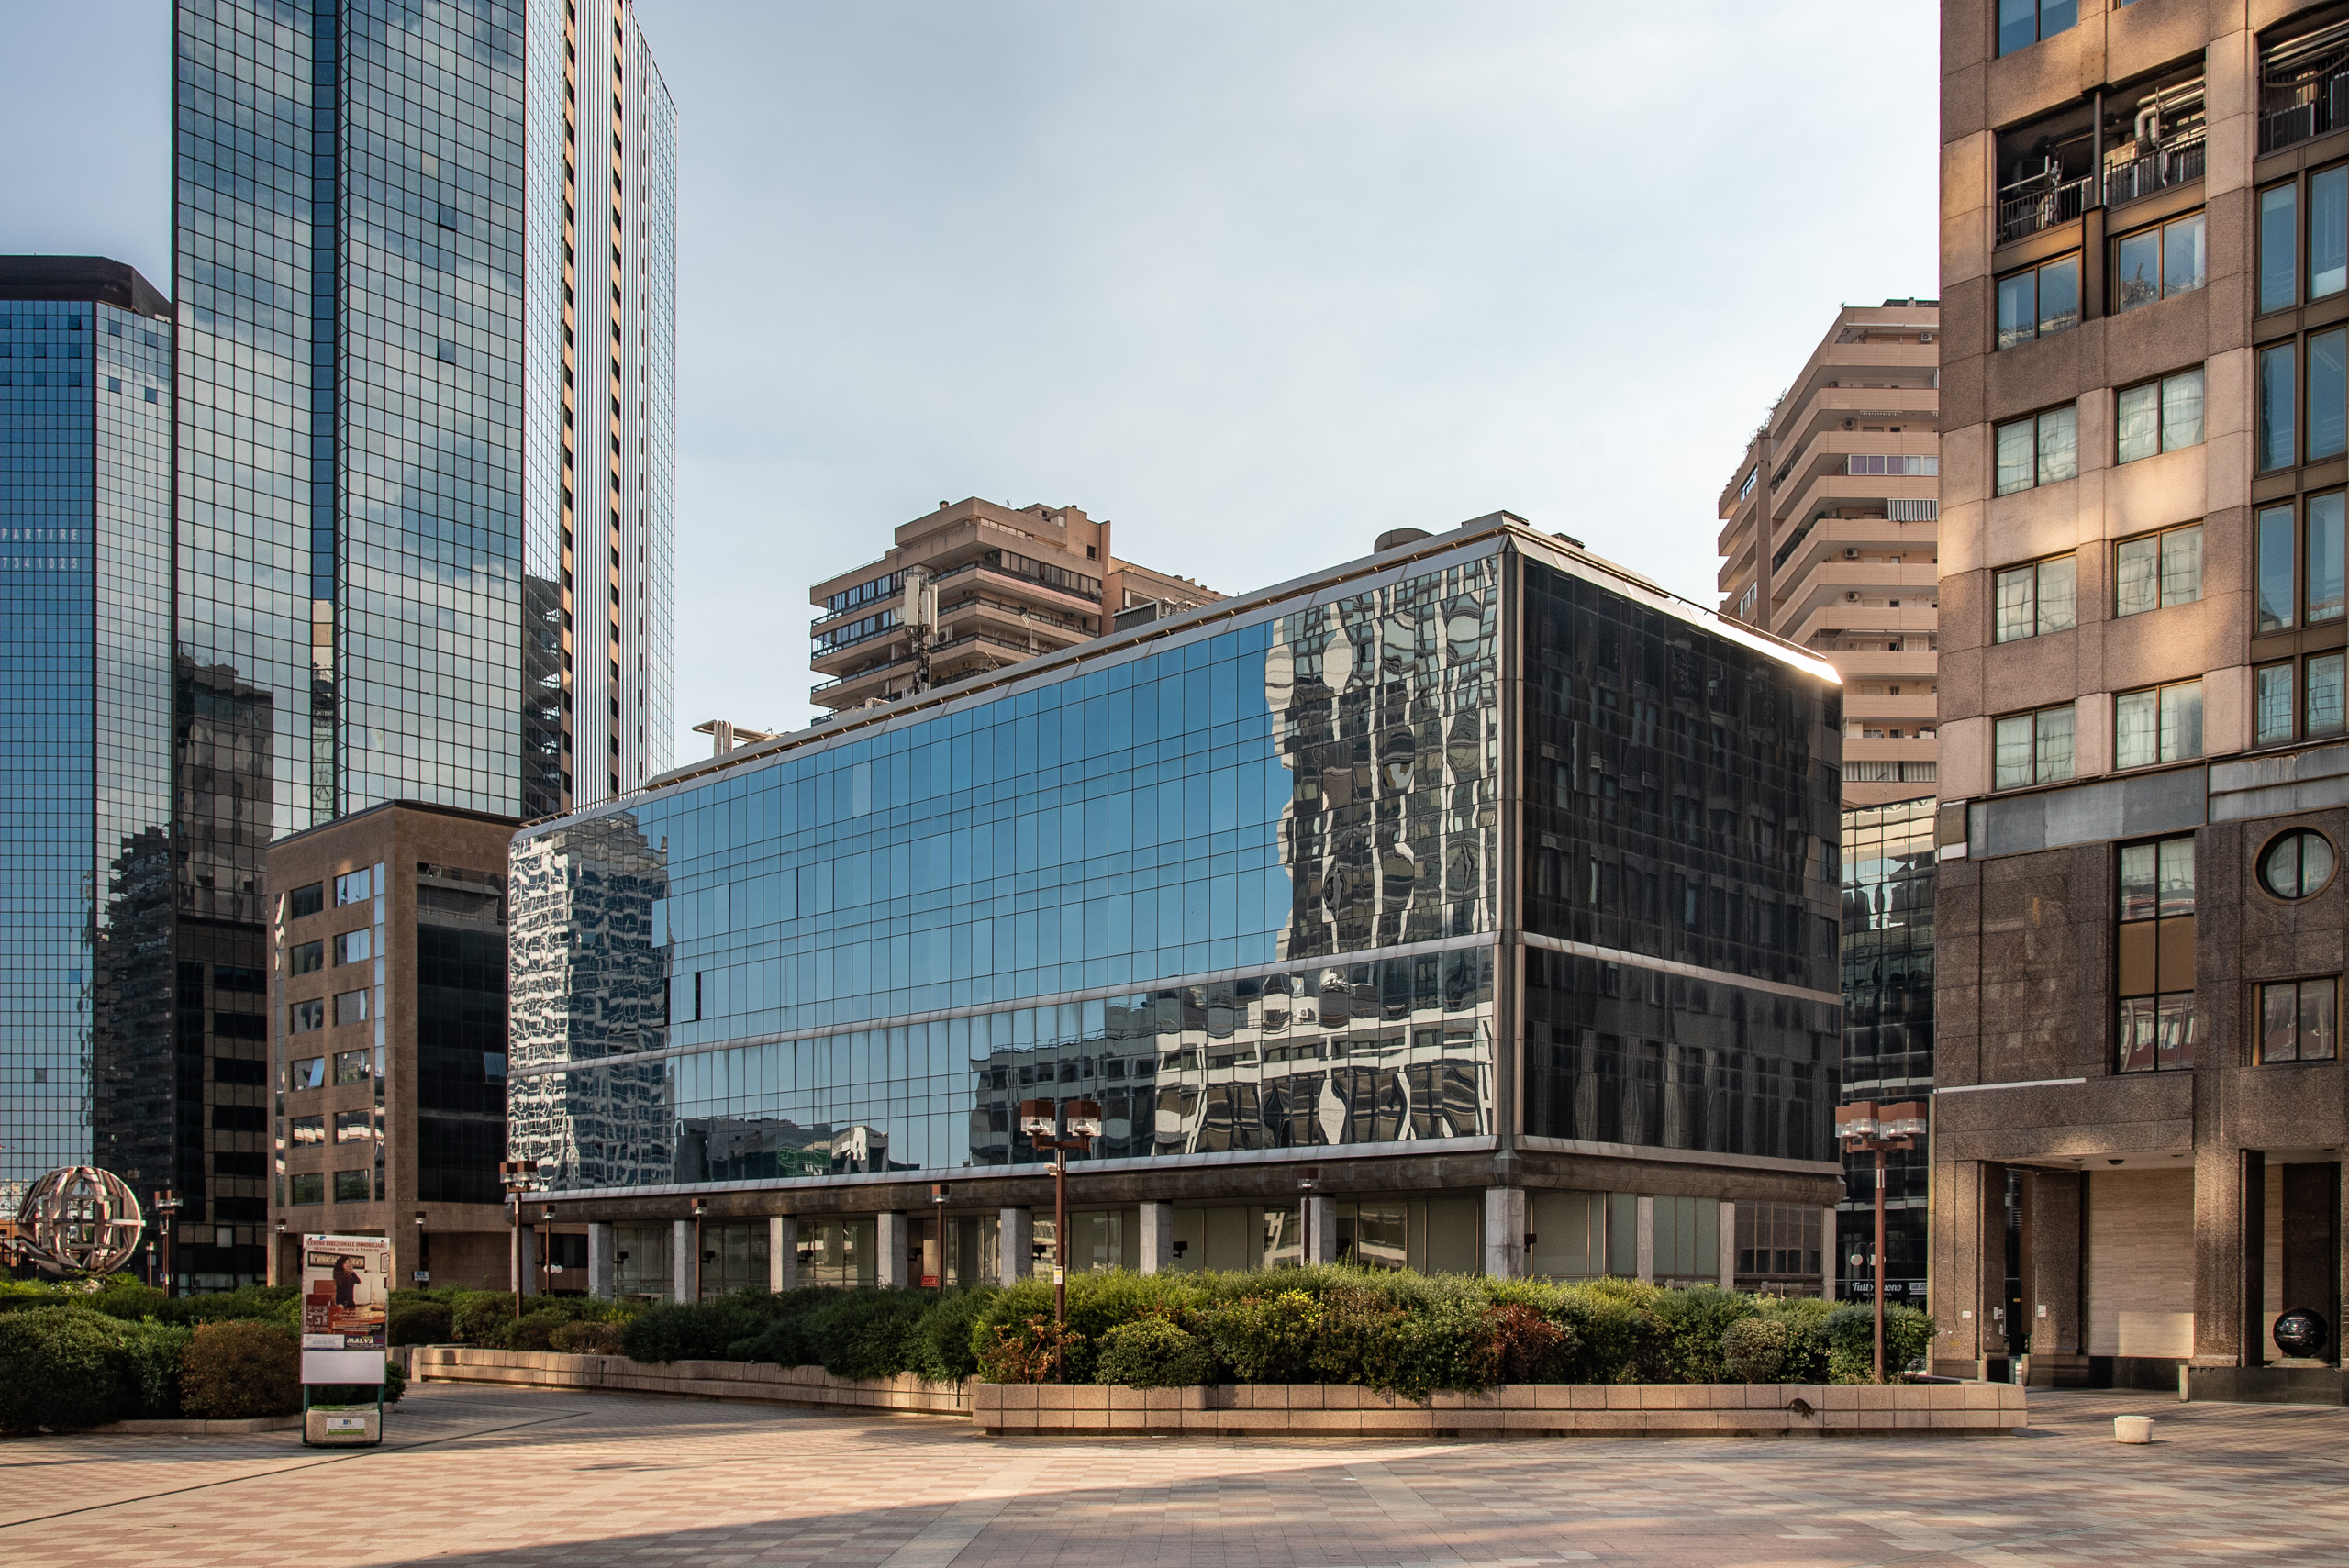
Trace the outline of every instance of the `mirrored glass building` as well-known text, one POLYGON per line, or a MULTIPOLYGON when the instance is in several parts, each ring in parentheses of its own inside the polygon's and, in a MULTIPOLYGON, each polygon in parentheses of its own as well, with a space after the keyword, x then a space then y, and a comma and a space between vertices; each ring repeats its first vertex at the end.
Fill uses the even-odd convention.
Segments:
POLYGON ((596 1288, 687 1292, 793 1279, 960 1280, 1021 1273, 1051 1238, 1049 1166, 1019 1126, 1022 1099, 1098 1102, 1103 1135, 1073 1162, 1071 1244, 1076 1266, 1230 1267, 1330 1255, 1423 1267, 1724 1282, 1756 1274, 1818 1292, 1842 1177, 1829 1129, 1842 1062, 1836 935, 1841 688, 1823 662, 1683 602, 1564 540, 1501 514, 1281 586, 1212 605, 693 765, 621 800, 523 830, 512 856, 510 1153, 540 1162, 566 1222, 587 1221, 596 1288))
POLYGON ((171 330, 166 300, 131 267, 101 258, 0 257, 0 1211, 13 1216, 27 1184, 50 1169, 90 1161, 94 1115, 119 1108, 167 1128, 173 1116, 173 1080, 133 1080, 119 1073, 125 1040, 167 1036, 172 1003, 165 884, 171 781, 171 330))

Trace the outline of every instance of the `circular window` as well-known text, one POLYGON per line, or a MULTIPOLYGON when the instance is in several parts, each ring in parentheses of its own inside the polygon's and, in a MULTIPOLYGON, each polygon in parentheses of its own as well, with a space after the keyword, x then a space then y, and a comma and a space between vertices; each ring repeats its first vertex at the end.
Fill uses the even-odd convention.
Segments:
POLYGON ((2312 895, 2329 884, 2335 869, 2336 854, 2329 840, 2318 831, 2304 828, 2288 831, 2274 839, 2261 854, 2258 877, 2264 889, 2280 898, 2293 901, 2312 895))

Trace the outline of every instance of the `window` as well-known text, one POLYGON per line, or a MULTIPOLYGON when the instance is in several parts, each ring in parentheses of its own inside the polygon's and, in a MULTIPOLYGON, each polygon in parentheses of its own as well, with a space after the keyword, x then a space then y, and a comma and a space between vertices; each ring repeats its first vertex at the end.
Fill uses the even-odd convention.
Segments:
POLYGON ((361 1169, 338 1171, 334 1173, 334 1196, 337 1203, 368 1202, 371 1195, 371 1184, 368 1170, 361 1169))
POLYGON ((326 1141, 325 1119, 323 1115, 295 1116, 290 1119, 292 1142, 296 1147, 321 1145, 326 1141))
POLYGON ((2298 180, 2262 189, 2258 198, 2258 239, 2257 311, 2263 314, 2328 297, 2349 287, 2349 166, 2337 165, 2305 176, 2305 193, 2298 180), (2304 296, 2300 284, 2304 256, 2307 282, 2304 296), (2307 213, 2305 231, 2300 222, 2303 207, 2307 213))
POLYGON ((2074 776, 2075 709, 2070 704, 1998 718, 1994 733, 1994 788, 2004 789, 2067 780, 2074 776))
POLYGON ((287 918, 297 918, 317 914, 323 909, 323 884, 313 884, 292 890, 287 898, 287 918))
POLYGON ((2297 428, 2297 344, 2288 342, 2260 350, 2257 355, 2255 444, 2259 470, 2263 473, 2294 466, 2297 428))
POLYGON ((2118 1071, 2131 1073, 2190 1068, 2194 1063, 2194 965, 2195 914, 2194 841, 2190 836, 2122 846, 2120 852, 2119 920, 2116 945, 2118 1071))
POLYGON ((2197 524, 2123 541, 2116 549, 2116 616, 2126 617, 2165 607, 2199 601, 2202 595, 2203 556, 2201 526, 2197 524))
POLYGON ((2288 661, 2259 666, 2254 671, 2254 744, 2266 745, 2294 740, 2296 720, 2299 736, 2312 740, 2343 732, 2343 654, 2336 651, 2309 656, 2298 668, 2300 700, 2296 710, 2294 693, 2296 666, 2288 661))
POLYGON ((2262 984, 2259 990, 2258 1060, 2261 1064, 2332 1060, 2337 1056, 2338 978, 2328 978, 2262 984))
POLYGON ((2120 391, 2117 399, 2117 462, 2126 463, 2202 442, 2204 420, 2204 372, 2199 367, 2166 378, 2120 391))
POLYGON ((319 1205, 324 1203, 324 1173, 295 1173, 290 1177, 291 1203, 295 1206, 319 1205))
POLYGON ((370 990, 361 989, 336 995, 334 998, 334 1021, 339 1026, 365 1022, 369 1016, 370 990))
POLYGON ((2122 237, 2113 242, 2113 311, 2118 314, 2203 287, 2207 277, 2204 214, 2197 213, 2122 237))
POLYGON ((2260 856, 2258 870, 2260 884, 2270 895, 2291 902, 2311 896, 2330 884, 2337 862, 2331 841, 2316 830, 2302 828, 2287 831, 2270 841, 2260 856))
POLYGON ((289 958, 290 973, 295 975, 316 972, 323 967, 323 940, 315 940, 295 945, 290 950, 289 958))
POLYGON ((289 1008, 289 1033, 309 1032, 324 1027, 326 1004, 322 998, 290 1004, 289 1008))
POLYGON ((2080 258, 2075 253, 1999 279, 1998 284, 1998 348, 2003 350, 2078 326, 2080 319, 2080 258))
POLYGON ((2001 643, 2073 628, 2076 624, 2076 557, 2067 556, 1998 572, 1995 578, 1994 641, 2001 643))
POLYGON ((2293 507, 2288 502, 2261 509, 2256 518, 2256 632, 2265 633, 2291 628, 2297 615, 2305 624, 2315 626, 2340 619, 2349 608, 2348 584, 2344 583, 2344 497, 2340 492, 2310 496, 2304 503, 2305 528, 2296 536, 2293 507))
POLYGON ((2310 462, 2343 455, 2349 437, 2349 329, 2337 328, 2310 335, 2308 340, 2307 429, 2305 461, 2310 462))
POLYGON ((2127 769, 2191 759, 2202 754, 2202 684, 2198 680, 2118 695, 2115 698, 2115 769, 2127 769))
POLYGON ((325 1057, 311 1057, 292 1062, 290 1087, 295 1090, 316 1089, 324 1086, 325 1057))
POLYGON ((335 1083, 339 1084, 363 1083, 370 1081, 371 1051, 362 1049, 335 1052, 334 1060, 335 1083))
POLYGON ((334 938, 336 965, 340 965, 363 961, 372 956, 372 931, 368 929, 362 928, 353 931, 339 934, 334 938))
POLYGON ((2077 0, 1998 0, 1998 53, 2003 57, 2072 28, 2077 22, 2077 0))
POLYGON ((2069 406, 1996 427, 1996 494, 2002 495, 2073 478, 2076 475, 2076 408, 2069 406))
POLYGON ((334 1140, 339 1143, 370 1140, 373 1135, 372 1112, 363 1110, 338 1111, 334 1116, 334 1140))
POLYGON ((369 896, 371 889, 371 874, 370 870, 363 869, 337 876, 334 881, 335 905, 340 906, 362 901, 369 896))
POLYGON ((1936 476, 1938 473, 1938 458, 1934 456, 1906 456, 1895 454, 1847 454, 1845 473, 1850 475, 1920 476, 1936 476))

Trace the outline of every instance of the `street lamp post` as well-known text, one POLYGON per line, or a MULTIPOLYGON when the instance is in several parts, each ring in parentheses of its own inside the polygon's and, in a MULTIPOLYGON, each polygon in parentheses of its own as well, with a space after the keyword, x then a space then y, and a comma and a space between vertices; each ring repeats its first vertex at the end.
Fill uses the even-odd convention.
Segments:
POLYGON ((1312 1228, 1313 1194, 1318 1190, 1321 1172, 1319 1166, 1308 1166, 1300 1172, 1298 1181, 1301 1201, 1300 1267, 1309 1267, 1314 1260, 1312 1228))
POLYGON ((411 1282, 429 1284, 429 1238, 427 1231, 427 1212, 419 1209, 414 1212, 414 1222, 416 1226, 418 1243, 418 1251, 416 1273, 422 1275, 422 1280, 411 1282))
POLYGON ((164 1189, 154 1193, 154 1207, 158 1216, 162 1234, 163 1252, 164 1287, 167 1297, 176 1297, 173 1236, 176 1215, 183 1206, 183 1200, 174 1189, 164 1189))
POLYGON ((694 1223, 693 1289, 695 1301, 698 1302, 703 1298, 704 1289, 703 1273, 705 1262, 703 1248, 703 1226, 707 1207, 706 1199, 696 1198, 692 1201, 691 1211, 694 1223))
POLYGON ((501 1179, 507 1196, 510 1229, 509 1246, 509 1270, 517 1320, 521 1317, 521 1286, 523 1282, 519 1249, 519 1236, 524 1199, 531 1192, 541 1190, 538 1163, 534 1159, 500 1162, 501 1179))
POLYGON ((1064 1160, 1069 1150, 1086 1151, 1102 1131, 1102 1112, 1097 1102, 1078 1099, 1066 1103, 1067 1135, 1059 1137, 1059 1107, 1049 1098, 1021 1101, 1019 1125, 1036 1149, 1054 1153, 1055 1197, 1054 1267, 1055 1379, 1063 1374, 1061 1341, 1064 1337, 1066 1275, 1069 1253, 1064 1160))
POLYGON ((1885 1296, 1887 1151, 1914 1148, 1916 1139, 1926 1132, 1925 1106, 1911 1100, 1879 1106, 1874 1102, 1858 1102, 1836 1108, 1836 1134, 1846 1152, 1873 1152, 1875 1171, 1875 1266, 1874 1359, 1875 1381, 1885 1382, 1885 1296))
POLYGON ((930 1186, 935 1217, 934 1226, 937 1268, 934 1278, 938 1294, 942 1297, 946 1270, 947 1248, 944 1230, 945 1207, 950 1192, 950 1184, 935 1183, 930 1186))
POLYGON ((556 1217, 556 1207, 550 1204, 542 1207, 542 1223, 540 1246, 542 1296, 551 1295, 551 1224, 556 1217))

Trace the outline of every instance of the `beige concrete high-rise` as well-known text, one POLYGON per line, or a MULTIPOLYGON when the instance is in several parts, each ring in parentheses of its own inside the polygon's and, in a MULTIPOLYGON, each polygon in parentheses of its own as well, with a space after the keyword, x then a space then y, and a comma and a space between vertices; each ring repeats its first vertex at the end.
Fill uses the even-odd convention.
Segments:
POLYGON ((835 711, 859 706, 1073 646, 1139 619, 1196 606, 1224 596, 1191 579, 1168 575, 1113 555, 1110 521, 1091 519, 1081 508, 1034 504, 1017 510, 973 497, 949 504, 896 529, 895 545, 880 559, 818 582, 809 595, 820 612, 811 623, 811 668, 823 679, 811 692, 812 702, 835 711), (934 607, 926 635, 918 637, 915 598, 925 591, 934 607))
POLYGON ((2335 871, 2349 828, 2343 483, 2349 478, 2349 6, 2286 1, 1944 0, 1941 59, 1943 479, 1933 1306, 1937 1366, 1961 1370, 2024 1354, 2032 1382, 2110 1382, 2224 1397, 2340 1400, 2341 1151, 2349 1142, 2349 1085, 2337 1035, 2346 916, 2335 871), (2305 1340, 2277 1319, 2302 1308, 2315 1318, 2305 1340))
POLYGON ((1726 615, 1821 653, 1845 680, 1844 804, 1872 806, 1933 793, 1936 770, 1937 544, 1939 479, 1938 303, 1910 299, 1844 307, 1751 441, 1719 499, 1721 610, 1726 615))

